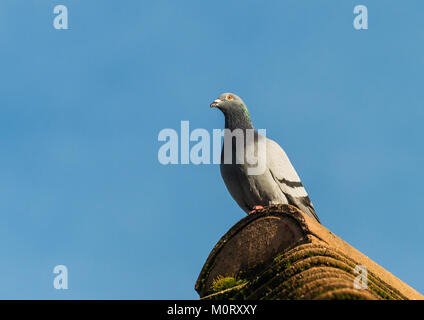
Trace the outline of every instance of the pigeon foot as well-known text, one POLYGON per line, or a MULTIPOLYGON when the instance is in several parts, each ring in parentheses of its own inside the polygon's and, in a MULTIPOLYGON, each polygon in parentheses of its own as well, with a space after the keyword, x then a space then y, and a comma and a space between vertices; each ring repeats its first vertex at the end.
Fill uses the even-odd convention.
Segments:
POLYGON ((263 209, 263 206, 259 205, 255 206, 254 206, 252 211, 249 212, 249 214, 251 214, 255 212, 257 211, 255 210, 263 209))

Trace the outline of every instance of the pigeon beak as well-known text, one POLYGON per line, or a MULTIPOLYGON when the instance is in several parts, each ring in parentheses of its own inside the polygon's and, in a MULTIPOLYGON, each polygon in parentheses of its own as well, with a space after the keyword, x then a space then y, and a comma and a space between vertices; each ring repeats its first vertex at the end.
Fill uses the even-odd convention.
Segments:
POLYGON ((219 99, 215 99, 217 100, 213 100, 215 101, 211 104, 210 105, 211 109, 213 107, 216 107, 223 101, 219 99))

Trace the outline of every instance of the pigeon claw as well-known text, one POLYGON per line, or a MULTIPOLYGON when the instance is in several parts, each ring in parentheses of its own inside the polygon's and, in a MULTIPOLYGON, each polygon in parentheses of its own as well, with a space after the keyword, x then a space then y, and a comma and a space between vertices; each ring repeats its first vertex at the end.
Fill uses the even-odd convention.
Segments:
POLYGON ((257 206, 254 206, 252 211, 249 212, 249 214, 251 214, 255 212, 260 209, 263 209, 263 206, 259 205, 255 205, 257 206))

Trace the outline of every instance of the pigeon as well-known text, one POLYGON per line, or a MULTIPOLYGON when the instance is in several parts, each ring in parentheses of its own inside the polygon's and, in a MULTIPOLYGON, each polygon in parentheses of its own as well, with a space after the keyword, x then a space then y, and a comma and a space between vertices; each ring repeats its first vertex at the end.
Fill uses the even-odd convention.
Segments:
POLYGON ((225 117, 224 141, 221 152, 220 172, 228 191, 240 207, 248 214, 252 213, 259 209, 271 204, 291 204, 320 223, 318 216, 310 199, 287 155, 279 144, 256 131, 253 126, 247 106, 240 97, 232 93, 223 93, 209 106, 219 108, 225 117), (252 174, 248 172, 252 162, 246 161, 249 153, 257 156, 257 165, 261 160, 264 165, 260 174, 252 174), (230 132, 243 132, 242 145, 240 149, 236 137, 230 132), (262 151, 258 141, 263 141, 264 147, 262 151), (253 138, 249 139, 249 132, 253 138), (231 151, 226 153, 226 149, 231 151))

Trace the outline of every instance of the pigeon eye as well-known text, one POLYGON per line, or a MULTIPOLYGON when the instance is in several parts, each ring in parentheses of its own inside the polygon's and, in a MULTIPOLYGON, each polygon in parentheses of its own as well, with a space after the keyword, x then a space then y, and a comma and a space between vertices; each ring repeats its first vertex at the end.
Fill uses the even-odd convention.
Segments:
POLYGON ((233 98, 233 96, 232 95, 228 95, 227 98, 227 100, 232 100, 233 98))

